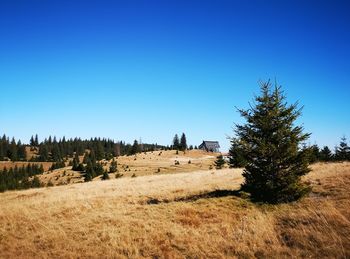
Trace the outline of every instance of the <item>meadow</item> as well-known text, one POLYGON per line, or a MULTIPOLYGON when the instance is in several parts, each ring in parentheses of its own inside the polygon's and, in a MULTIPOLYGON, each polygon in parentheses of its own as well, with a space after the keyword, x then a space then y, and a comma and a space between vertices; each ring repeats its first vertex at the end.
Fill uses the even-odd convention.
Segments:
POLYGON ((21 191, 10 191, 0 194, 0 257, 5 258, 80 258, 140 258, 255 258, 307 257, 350 258, 350 163, 319 163, 312 166, 312 172, 302 179, 313 187, 313 191, 300 201, 288 204, 274 205, 254 204, 243 194, 238 191, 242 180, 242 169, 200 170, 167 174, 151 174, 134 177, 124 177, 107 181, 97 181, 21 191))

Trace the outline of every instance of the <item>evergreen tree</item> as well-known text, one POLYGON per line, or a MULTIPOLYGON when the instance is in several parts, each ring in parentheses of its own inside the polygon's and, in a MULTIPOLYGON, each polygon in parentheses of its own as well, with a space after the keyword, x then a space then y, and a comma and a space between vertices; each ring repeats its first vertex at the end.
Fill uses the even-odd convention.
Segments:
POLYGON ((94 150, 93 149, 90 151, 89 158, 93 166, 97 165, 96 164, 96 158, 94 150))
POLYGON ((0 161, 3 161, 5 154, 3 144, 0 139, 0 161))
POLYGON ((87 164, 87 162, 89 158, 89 153, 87 152, 85 152, 83 159, 83 163, 86 164, 87 164))
POLYGON ((39 160, 45 162, 43 161, 47 161, 49 160, 49 156, 48 149, 47 145, 43 144, 44 145, 40 145, 39 150, 39 160))
MULTIPOLYGON (((58 161, 60 162, 56 162, 52 163, 52 164, 49 170, 52 170, 50 171, 57 169, 65 167, 65 162, 63 161, 58 161)), ((79 171, 78 169, 77 171, 79 171)))
POLYGON ((107 180, 110 179, 108 172, 105 170, 103 174, 101 179, 103 180, 107 180))
POLYGON ((89 160, 86 167, 84 179, 86 181, 91 181, 95 176, 95 172, 91 161, 89 160))
POLYGON ((37 171, 39 175, 40 174, 44 173, 44 171, 43 164, 40 164, 40 165, 37 171))
POLYGON ((35 136, 34 142, 34 146, 39 146, 38 135, 37 133, 35 136))
POLYGON ((52 148, 52 159, 54 162, 58 162, 62 160, 61 154, 58 143, 55 140, 52 148))
POLYGON ((173 149, 178 150, 180 148, 180 144, 178 135, 176 133, 173 139, 173 149))
POLYGON ((73 163, 72 168, 73 171, 78 171, 80 162, 79 157, 77 153, 75 153, 75 155, 73 159, 73 163))
POLYGON ((333 156, 331 150, 327 147, 329 146, 325 146, 320 152, 320 160, 323 161, 328 162, 332 160, 333 156))
POLYGON ((95 173, 94 177, 99 175, 103 174, 104 170, 103 167, 101 163, 96 163, 95 167, 94 168, 95 173))
POLYGON ((14 138, 12 138, 9 151, 8 152, 8 156, 11 160, 12 161, 18 161, 17 146, 16 142, 14 138))
POLYGON ((31 146, 35 146, 35 141, 33 135, 32 135, 30 139, 30 144, 31 146))
POLYGON ((31 188, 37 188, 41 187, 41 183, 38 177, 36 176, 34 176, 33 180, 31 182, 31 188))
POLYGON ((236 138, 233 138, 242 150, 243 158, 247 162, 243 174, 245 181, 242 186, 243 190, 251 194, 252 200, 273 203, 287 202, 295 200, 307 193, 309 189, 301 183, 301 177, 310 171, 308 167, 311 148, 305 148, 303 149, 299 146, 308 139, 310 135, 303 133, 303 127, 294 125, 296 120, 301 114, 301 109, 296 108, 299 104, 287 105, 285 97, 280 87, 276 85, 272 90, 269 82, 261 84, 261 96, 256 96, 254 105, 247 110, 238 110, 247 122, 243 125, 235 125, 236 138))
POLYGON ((139 145, 137 141, 138 140, 134 140, 134 142, 131 148, 129 155, 133 155, 139 152, 139 145))
POLYGON ((109 171, 109 173, 113 173, 117 171, 117 163, 114 158, 113 159, 110 166, 109 171))
POLYGON ((339 147, 336 147, 335 156, 336 160, 341 161, 343 161, 350 160, 350 147, 348 146, 346 136, 342 137, 340 142, 339 147))
POLYGON ((185 151, 187 148, 187 142, 185 134, 186 133, 182 133, 180 143, 180 150, 185 151))
POLYGON ((104 146, 103 148, 101 141, 98 141, 96 145, 96 160, 99 161, 105 158, 104 146))
POLYGON ((18 155, 18 159, 24 161, 22 160, 26 160, 26 152, 25 145, 22 145, 21 141, 19 140, 18 139, 17 145, 17 149, 18 149, 17 153, 18 155))
POLYGON ((219 155, 214 163, 217 170, 218 169, 222 169, 222 168, 225 164, 225 160, 224 160, 222 155, 219 155))
POLYGON ((79 163, 79 164, 76 171, 81 171, 79 172, 85 171, 85 167, 84 167, 83 163, 79 163))
POLYGON ((314 144, 316 145, 311 146, 311 152, 310 157, 309 159, 310 163, 314 163, 319 161, 320 159, 320 151, 318 145, 314 144))

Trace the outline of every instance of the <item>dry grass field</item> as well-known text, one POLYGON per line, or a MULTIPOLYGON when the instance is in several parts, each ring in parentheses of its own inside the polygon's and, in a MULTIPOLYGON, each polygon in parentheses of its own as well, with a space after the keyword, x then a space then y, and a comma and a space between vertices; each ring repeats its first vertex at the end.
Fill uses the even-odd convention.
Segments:
POLYGON ((313 171, 304 179, 313 186, 313 193, 299 202, 275 206, 253 204, 236 192, 242 180, 241 171, 237 169, 209 170, 186 173, 149 175, 133 178, 125 178, 21 191, 11 191, 0 194, 0 258, 7 258, 134 258, 142 257, 151 258, 245 258, 260 257, 271 258, 294 257, 331 258, 350 258, 350 163, 312 165, 313 171))
MULTIPOLYGON (((192 150, 184 152, 179 151, 177 155, 175 150, 171 150, 167 151, 157 151, 140 153, 134 156, 121 156, 116 160, 118 164, 118 172, 125 177, 150 175, 159 174, 168 174, 190 172, 201 170, 207 170, 213 166, 217 153, 209 153, 199 150, 192 150), (179 164, 175 164, 175 160, 179 162, 179 164)), ((71 166, 67 166, 67 167, 49 171, 45 168, 45 173, 39 176, 40 181, 47 185, 48 181, 54 185, 62 185, 83 182, 83 178, 80 173, 71 170, 71 166)), ((107 161, 103 160, 104 169, 108 170, 112 160, 107 161)), ((95 181, 99 181, 102 176, 94 178, 95 181)), ((110 174, 111 179, 115 178, 115 174, 110 174)), ((83 161, 83 156, 81 156, 79 160, 83 161)))

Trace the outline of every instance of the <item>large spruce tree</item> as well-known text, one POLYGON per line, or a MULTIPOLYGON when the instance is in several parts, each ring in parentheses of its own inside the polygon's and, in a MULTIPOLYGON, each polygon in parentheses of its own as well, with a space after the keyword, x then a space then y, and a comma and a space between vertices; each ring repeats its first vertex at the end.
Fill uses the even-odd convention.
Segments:
POLYGON ((261 95, 256 97, 253 105, 247 110, 240 109, 238 110, 242 117, 246 119, 246 124, 235 126, 236 137, 231 140, 233 145, 239 144, 239 150, 241 151, 242 159, 246 163, 243 175, 245 180, 242 186, 243 190, 251 194, 252 200, 272 203, 276 203, 293 201, 303 196, 308 191, 308 187, 302 184, 301 177, 309 172, 308 164, 309 166, 310 148, 302 148, 301 144, 309 138, 310 134, 303 133, 303 126, 295 126, 295 121, 301 114, 301 109, 298 109, 298 104, 288 105, 280 86, 275 85, 272 89, 270 82, 261 83, 261 95))

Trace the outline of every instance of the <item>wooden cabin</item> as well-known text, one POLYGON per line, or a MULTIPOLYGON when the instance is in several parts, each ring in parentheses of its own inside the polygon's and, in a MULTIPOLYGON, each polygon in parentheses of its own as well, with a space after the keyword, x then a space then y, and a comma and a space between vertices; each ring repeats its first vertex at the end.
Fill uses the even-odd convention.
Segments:
POLYGON ((204 141, 203 139, 202 145, 201 143, 198 147, 198 149, 204 150, 208 152, 219 152, 220 146, 218 141, 204 141))

